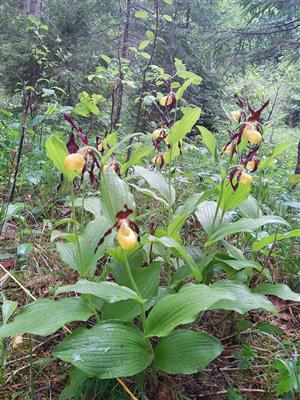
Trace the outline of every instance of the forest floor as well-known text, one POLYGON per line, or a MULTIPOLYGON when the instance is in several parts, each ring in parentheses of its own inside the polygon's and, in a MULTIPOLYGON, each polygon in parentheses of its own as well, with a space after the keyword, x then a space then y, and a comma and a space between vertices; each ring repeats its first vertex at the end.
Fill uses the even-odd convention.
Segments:
MULTIPOLYGON (((187 376, 169 376, 158 374, 158 387, 154 385, 151 379, 144 379, 144 397, 137 397, 144 400, 217 399, 276 399, 276 382, 278 382, 278 374, 274 367, 275 356, 283 355, 283 351, 278 344, 265 335, 257 333, 252 329, 259 324, 270 323, 283 333, 280 339, 285 345, 300 342, 300 303, 288 302, 272 297, 279 315, 273 315, 257 311, 248 313, 246 320, 233 313, 224 314, 224 311, 204 312, 193 325, 194 330, 203 330, 218 337, 224 345, 224 353, 200 373, 187 376), (233 392, 238 389, 241 397, 233 392), (246 329, 251 325, 252 330, 246 329), (240 329, 236 330, 239 323, 240 329)), ((26 231, 21 239, 33 244, 33 250, 27 259, 20 260, 15 257, 16 247, 20 241, 20 232, 25 229, 17 222, 10 222, 5 225, 0 238, 0 245, 4 253, 11 252, 12 257, 1 262, 6 271, 2 268, 0 272, 0 288, 7 299, 16 301, 20 304, 26 304, 33 298, 44 298, 52 295, 58 285, 76 282, 76 273, 65 266, 56 255, 50 240, 50 230, 44 225, 40 225, 28 213, 26 231), (9 273, 13 274, 31 294, 25 292, 12 278, 9 273)), ((2 357, 6 359, 5 369, 0 390, 0 400, 22 399, 32 399, 39 400, 58 399, 59 394, 68 382, 68 366, 61 361, 52 358, 51 349, 64 337, 64 331, 60 330, 49 337, 44 337, 25 335, 13 341, 4 340, 2 357)), ((133 391, 136 384, 131 377, 124 380, 133 391)), ((78 326, 78 323, 67 325, 71 330, 78 326)))

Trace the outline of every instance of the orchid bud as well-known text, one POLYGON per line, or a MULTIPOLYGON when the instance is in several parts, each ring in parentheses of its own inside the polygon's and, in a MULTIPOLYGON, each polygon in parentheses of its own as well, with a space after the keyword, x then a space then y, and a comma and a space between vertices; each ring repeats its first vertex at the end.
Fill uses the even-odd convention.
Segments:
POLYGON ((235 144, 233 143, 232 143, 228 144, 229 145, 223 147, 222 150, 222 154, 224 154, 229 155, 234 153, 235 149, 235 144))
POLYGON ((152 164, 161 168, 163 167, 164 163, 164 159, 163 154, 158 154, 158 155, 152 158, 151 162, 152 164))
POLYGON ((152 138, 154 141, 158 139, 160 137, 161 133, 161 129, 157 129, 155 130, 154 130, 152 134, 152 138))
POLYGON ((64 167, 68 169, 72 170, 78 173, 81 173, 85 164, 85 159, 82 153, 74 153, 66 156, 64 160, 64 167))
POLYGON ((98 151, 101 153, 102 152, 104 148, 103 149, 103 144, 100 142, 97 147, 98 151))
POLYGON ((237 111, 232 111, 231 113, 231 117, 233 120, 238 122, 240 119, 242 114, 241 110, 235 110, 237 111))

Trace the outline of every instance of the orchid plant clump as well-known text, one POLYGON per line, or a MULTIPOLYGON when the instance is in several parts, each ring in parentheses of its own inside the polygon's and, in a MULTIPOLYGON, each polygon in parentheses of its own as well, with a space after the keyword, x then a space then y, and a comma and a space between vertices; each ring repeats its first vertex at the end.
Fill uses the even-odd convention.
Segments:
MULTIPOLYGON (((276 310, 268 295, 294 299, 298 296, 285 285, 274 283, 271 273, 264 265, 265 246, 273 240, 274 229, 289 225, 284 219, 274 215, 263 215, 255 199, 250 195, 252 176, 245 172, 253 173, 259 167, 258 154, 262 140, 261 114, 268 102, 256 110, 248 105, 250 116, 246 115, 246 103, 236 95, 239 110, 232 113, 232 118, 239 124, 235 130, 229 129, 230 139, 220 152, 215 136, 204 127, 198 126, 203 141, 220 167, 220 182, 211 188, 197 186, 190 196, 181 201, 175 188, 176 179, 164 171, 164 166, 174 164, 179 156, 184 157, 184 139, 200 118, 200 108, 179 102, 183 93, 175 93, 168 81, 169 94, 157 99, 155 106, 161 117, 160 125, 151 135, 152 147, 145 152, 133 153, 131 160, 123 162, 128 136, 117 142, 115 133, 95 138, 95 147, 89 145, 90 140, 69 113, 63 116, 72 129, 67 145, 57 136, 48 137, 46 145, 47 154, 63 176, 69 181, 73 197, 79 193, 77 189, 87 176, 94 191, 85 197, 72 200, 72 212, 69 220, 72 230, 53 232, 53 241, 58 238, 56 249, 64 263, 76 272, 78 279, 74 284, 58 287, 53 298, 41 299, 27 304, 12 322, 6 321, 0 328, 0 337, 28 334, 48 336, 72 322, 77 322, 78 328, 65 333, 65 338, 52 349, 54 356, 72 366, 72 371, 83 381, 93 377, 104 379, 130 377, 149 369, 170 374, 190 374, 200 371, 223 352, 223 346, 219 339, 193 325, 199 314, 214 310, 233 311, 242 316, 255 308, 276 314, 276 310), (196 217, 206 238, 196 256, 184 233, 186 222, 192 215, 196 217), (156 220, 154 229, 149 230, 147 218, 136 214, 138 200, 145 206, 147 215, 156 220), (81 207, 81 215, 89 215, 85 228, 80 230, 76 207, 81 207), (254 234, 262 226, 266 233, 262 243, 254 234), (221 154, 230 154, 228 169, 224 169, 221 154), (242 251, 236 238, 247 237, 242 251), (255 210, 251 215, 243 211, 249 207, 249 201, 255 210), (233 222, 230 213, 233 209, 237 220, 233 222), (149 157, 154 167, 146 168, 142 165, 149 165, 149 157)), ((137 144, 149 143, 149 135, 141 135, 137 144)), ((194 80, 200 77, 184 71, 194 80)), ((266 159, 262 167, 267 168, 266 159)))

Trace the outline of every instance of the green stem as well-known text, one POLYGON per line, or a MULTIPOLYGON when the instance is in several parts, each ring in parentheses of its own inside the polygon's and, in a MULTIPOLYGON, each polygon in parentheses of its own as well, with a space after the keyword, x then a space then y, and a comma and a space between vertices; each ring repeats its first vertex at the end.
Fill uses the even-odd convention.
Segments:
MULTIPOLYGON (((142 296, 140 291, 133 277, 128 261, 126 253, 123 248, 122 251, 122 252, 125 263, 125 270, 129 280, 134 290, 140 298, 141 302, 142 300, 142 296)), ((141 307, 141 318, 143 329, 145 324, 146 318, 145 307, 143 302, 140 303, 141 307)))
MULTIPOLYGON (((259 218, 260 209, 262 197, 262 185, 263 173, 264 172, 260 171, 259 176, 259 182, 258 180, 259 188, 257 202, 257 218, 259 218)), ((256 240, 258 240, 258 231, 256 231, 256 240)))
POLYGON ((217 218, 220 207, 221 202, 223 195, 225 183, 225 179, 227 178, 223 178, 221 182, 221 188, 219 198, 218 200, 216 209, 212 223, 212 229, 213 229, 217 218))
POLYGON ((33 400, 35 399, 35 395, 34 378, 33 362, 32 345, 32 337, 30 334, 29 339, 29 344, 30 362, 29 360, 30 366, 30 388, 31 394, 30 392, 31 398, 33 400))
POLYGON ((171 171, 172 153, 173 145, 171 145, 170 150, 170 157, 168 173, 168 180, 169 198, 168 216, 168 224, 170 224, 172 218, 173 212, 173 211, 171 203, 171 183, 171 171))
POLYGON ((76 245, 79 258, 80 266, 80 274, 81 276, 84 270, 84 266, 81 251, 79 239, 77 229, 76 213, 75 206, 75 195, 72 181, 71 184, 71 189, 72 209, 72 213, 73 229, 73 233, 74 231, 76 245))
POLYGON ((94 313, 96 321, 99 323, 101 320, 99 315, 97 311, 92 302, 92 295, 87 295, 87 299, 89 306, 94 313))
POLYGON ((84 227, 84 212, 85 196, 85 190, 83 189, 85 189, 83 186, 82 195, 82 202, 81 206, 80 223, 80 232, 83 233, 84 227))

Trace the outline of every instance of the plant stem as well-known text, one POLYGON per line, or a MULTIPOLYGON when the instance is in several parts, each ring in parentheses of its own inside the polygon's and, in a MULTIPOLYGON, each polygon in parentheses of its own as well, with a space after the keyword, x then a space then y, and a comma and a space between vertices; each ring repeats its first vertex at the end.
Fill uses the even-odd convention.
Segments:
MULTIPOLYGON (((263 173, 261 170, 259 173, 259 179, 258 184, 259 182, 259 188, 257 202, 257 218, 259 218, 261 202, 262 198, 262 185, 263 173)), ((258 231, 256 231, 256 240, 258 240, 258 231)))
MULTIPOLYGON (((158 0, 154 0, 155 16, 155 20, 154 37, 151 50, 150 53, 150 57, 148 62, 144 70, 142 77, 141 93, 138 102, 138 107, 135 125, 134 132, 137 132, 139 125, 143 99, 146 88, 147 80, 146 81, 148 71, 153 61, 154 54, 156 46, 158 33, 159 17, 159 4, 158 0)), ((127 154, 126 158, 126 162, 128 162, 131 156, 131 145, 133 142, 133 138, 129 139, 127 154)))
POLYGON ((35 398, 34 378, 33 362, 32 345, 32 337, 30 334, 29 338, 29 342, 30 362, 30 391, 31 399, 34 400, 35 398))
POLYGON ((80 275, 82 275, 84 270, 84 266, 82 257, 79 239, 78 237, 76 216, 75 203, 75 196, 73 184, 71 181, 71 189, 72 209, 72 213, 73 229, 73 233, 74 231, 76 245, 79 258, 80 267, 79 270, 80 275))
POLYGON ((213 228, 215 224, 218 214, 220 207, 221 201, 223 196, 225 181, 226 178, 222 178, 221 184, 221 188, 219 198, 217 204, 216 210, 214 216, 211 227, 213 228))
MULTIPOLYGON (((130 266, 129 265, 126 253, 123 248, 122 251, 122 252, 125 263, 125 270, 132 287, 137 294, 140 298, 142 301, 142 296, 140 291, 133 277, 130 266)), ((144 304, 143 302, 140 303, 141 307, 141 320, 143 328, 146 320, 146 316, 144 304)))
POLYGON ((170 152, 170 157, 168 173, 168 181, 169 199, 168 216, 168 224, 170 224, 172 218, 173 212, 173 210, 171 202, 172 201, 171 194, 171 175, 172 171, 171 171, 172 153, 173 145, 171 145, 170 152))

